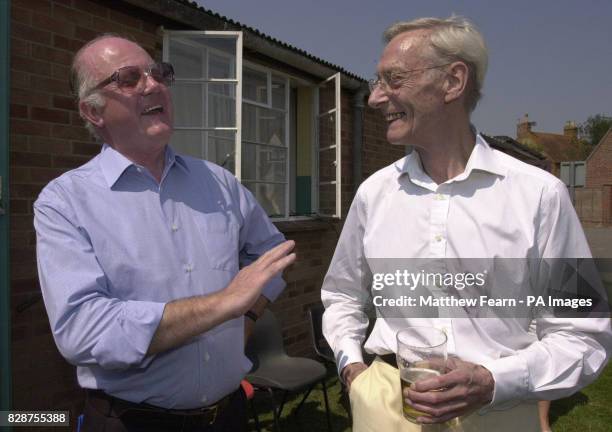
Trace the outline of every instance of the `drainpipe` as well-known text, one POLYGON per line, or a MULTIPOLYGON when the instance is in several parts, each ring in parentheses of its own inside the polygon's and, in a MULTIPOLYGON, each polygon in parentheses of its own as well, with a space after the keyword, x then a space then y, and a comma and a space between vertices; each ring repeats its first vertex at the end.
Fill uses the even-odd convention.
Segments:
POLYGON ((10 70, 9 60, 10 56, 10 0, 0 2, 0 411, 6 411, 11 409, 11 386, 12 382, 11 367, 10 334, 10 295, 9 272, 9 202, 8 196, 9 192, 8 186, 9 106, 10 70))
POLYGON ((353 111, 353 174, 354 192, 356 192, 362 181, 363 174, 362 171, 362 162, 363 133, 364 107, 365 107, 364 100, 365 96, 369 94, 369 90, 367 84, 362 84, 353 95, 352 103, 353 111))

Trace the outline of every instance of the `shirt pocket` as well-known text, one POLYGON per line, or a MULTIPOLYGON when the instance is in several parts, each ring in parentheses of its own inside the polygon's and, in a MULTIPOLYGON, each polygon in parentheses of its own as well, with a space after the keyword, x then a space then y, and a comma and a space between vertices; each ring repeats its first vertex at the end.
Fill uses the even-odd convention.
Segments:
POLYGON ((199 214, 196 218, 196 224, 200 235, 203 248, 208 258, 208 262, 211 268, 235 272, 239 270, 239 247, 238 243, 239 235, 239 226, 232 220, 230 215, 220 212, 199 214))

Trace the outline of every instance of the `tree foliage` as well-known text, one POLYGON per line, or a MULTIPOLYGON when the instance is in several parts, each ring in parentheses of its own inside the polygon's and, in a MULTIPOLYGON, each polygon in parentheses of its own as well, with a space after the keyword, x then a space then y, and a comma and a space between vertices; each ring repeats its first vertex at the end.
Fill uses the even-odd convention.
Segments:
POLYGON ((588 155, 612 126, 612 117, 601 114, 596 114, 598 115, 589 116, 586 121, 579 125, 579 133, 581 141, 583 141, 585 146, 585 154, 588 155))

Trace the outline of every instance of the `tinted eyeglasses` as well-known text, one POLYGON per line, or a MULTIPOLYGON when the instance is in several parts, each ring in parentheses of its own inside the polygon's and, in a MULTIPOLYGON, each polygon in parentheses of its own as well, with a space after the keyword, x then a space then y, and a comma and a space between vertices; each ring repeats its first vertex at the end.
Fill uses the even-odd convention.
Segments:
POLYGON ((109 77, 99 83, 91 89, 89 93, 104 87, 110 83, 115 82, 118 88, 124 90, 128 90, 136 88, 144 77, 150 76, 157 82, 166 86, 170 86, 174 81, 174 69, 170 63, 162 62, 154 63, 144 68, 137 66, 126 66, 117 70, 109 77))

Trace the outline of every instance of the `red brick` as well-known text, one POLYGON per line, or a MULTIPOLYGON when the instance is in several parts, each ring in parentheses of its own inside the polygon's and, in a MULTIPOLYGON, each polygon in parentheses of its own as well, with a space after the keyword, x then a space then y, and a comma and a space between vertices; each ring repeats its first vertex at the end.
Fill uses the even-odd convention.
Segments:
POLYGON ((48 14, 33 13, 32 16, 32 26, 43 30, 47 30, 53 33, 60 34, 67 37, 72 37, 74 33, 75 26, 72 20, 63 20, 52 17, 48 14))
POLYGON ((49 0, 12 0, 12 5, 17 6, 23 7, 31 10, 35 10, 41 13, 51 14, 51 4, 49 0))
POLYGON ((15 118, 28 118, 28 109, 26 105, 15 104, 11 104, 10 107, 10 117, 15 118))
POLYGON ((62 110, 49 109, 43 108, 33 107, 31 110, 31 116, 33 120, 45 121, 50 122, 68 124, 69 122, 69 112, 62 110))
POLYGON ((26 57, 30 55, 29 47, 29 43, 24 40, 15 38, 11 38, 11 43, 10 47, 11 57, 16 55, 26 57))
POLYGON ((36 153, 22 152, 10 151, 10 165, 16 167, 51 167, 51 155, 47 154, 36 153))
POLYGON ((11 56, 11 69, 22 72, 27 72, 47 76, 51 74, 51 65, 47 62, 32 59, 28 57, 15 56, 11 56))
POLYGON ((71 67, 58 64, 53 64, 52 67, 52 76, 55 78, 62 80, 68 80, 70 76, 70 68, 71 67))
POLYGON ((54 107, 73 111, 77 109, 76 101, 73 97, 59 96, 53 96, 53 105, 54 107))
POLYGON ((47 184, 47 183, 63 174, 64 170, 55 168, 30 168, 30 173, 31 181, 41 183, 47 184))
POLYGON ((63 20, 74 23, 78 23, 79 25, 90 26, 92 25, 93 17, 89 13, 85 13, 75 9, 65 7, 60 5, 56 5, 53 9, 53 16, 58 19, 63 20))
POLYGON ((20 263, 25 262, 32 262, 35 258, 35 248, 31 247, 11 247, 9 252, 12 261, 20 263))
POLYGON ((73 140, 77 140, 86 141, 89 137, 89 133, 84 127, 70 126, 64 126, 56 124, 52 126, 52 136, 57 138, 61 138, 73 140))
POLYGON ((31 23, 31 14, 30 10, 19 7, 12 3, 11 6, 11 19, 13 22, 17 22, 28 25, 31 23))
POLYGON ((49 124, 27 120, 15 119, 11 119, 10 125, 11 133, 32 135, 45 136, 50 136, 50 126, 49 124))
POLYGON ((75 38, 84 41, 89 41, 100 35, 100 33, 89 28, 82 27, 77 25, 75 29, 75 38))
POLYGON ((71 64, 73 55, 70 53, 64 50, 55 49, 50 47, 33 44, 32 47, 32 57, 41 60, 67 65, 71 64))
POLYGON ((73 111, 72 113, 71 111, 70 122, 71 124, 77 126, 85 126, 85 122, 81 117, 79 113, 80 112, 73 111))
POLYGON ((31 213, 30 201, 26 199, 15 198, 10 200, 10 210, 12 215, 19 214, 24 214, 31 213))
POLYGON ((50 78, 45 78, 36 76, 32 76, 30 80, 32 88, 37 90, 41 90, 56 94, 65 95, 69 94, 70 90, 69 88, 68 79, 63 80, 59 80, 50 78))
POLYGON ((39 30, 19 23, 13 22, 11 25, 11 30, 12 36, 33 42, 50 45, 51 43, 51 33, 47 31, 39 30))
POLYGON ((110 20, 120 23, 126 26, 135 28, 140 29, 142 28, 142 21, 139 19, 132 17, 134 16, 127 15, 121 12, 117 12, 113 10, 110 10, 110 20))
POLYGON ((10 78, 11 90, 12 91, 16 89, 29 89, 30 87, 29 82, 30 84, 30 78, 29 74, 25 73, 18 72, 14 70, 11 70, 10 78))
POLYGON ((89 157, 75 156, 53 156, 53 166, 57 168, 73 169, 86 163, 90 159, 89 157))
POLYGON ((75 39, 65 37, 55 34, 53 37, 53 42, 54 46, 58 48, 67 50, 76 53, 80 47, 84 44, 80 41, 75 39))
POLYGON ((31 90, 19 89, 11 89, 11 102, 20 104, 47 107, 51 107, 51 95, 47 93, 36 92, 31 90))
POLYGON ((108 17, 108 9, 96 3, 86 0, 78 0, 74 5, 76 9, 95 15, 99 17, 106 18, 108 17))
POLYGON ((121 24, 117 22, 106 19, 98 18, 92 22, 91 29, 99 32, 100 33, 106 33, 110 32, 115 33, 122 35, 126 33, 126 28, 121 24))
POLYGON ((63 154, 69 154, 71 150, 71 144, 69 141, 62 139, 57 139, 45 137, 29 137, 29 151, 36 153, 63 154))
POLYGON ((10 172, 10 182, 23 182, 21 183, 29 182, 31 181, 30 168, 26 168, 20 167, 19 168, 11 167, 10 172))
POLYGON ((72 153, 76 155, 92 156, 97 154, 100 152, 101 148, 100 144, 96 143, 88 142, 73 142, 73 149, 72 153))

